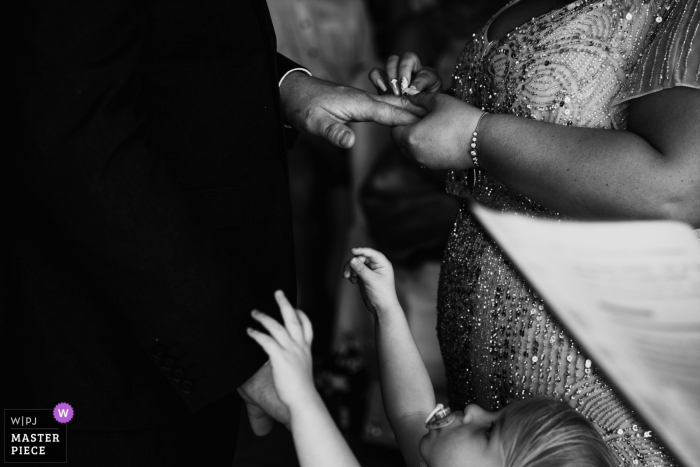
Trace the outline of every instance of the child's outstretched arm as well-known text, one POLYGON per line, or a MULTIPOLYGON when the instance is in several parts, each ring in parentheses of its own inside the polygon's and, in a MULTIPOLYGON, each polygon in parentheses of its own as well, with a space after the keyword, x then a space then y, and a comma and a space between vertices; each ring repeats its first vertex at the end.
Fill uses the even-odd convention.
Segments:
POLYGON ((291 427, 299 461, 302 467, 325 467, 329 466, 350 467, 359 467, 359 464, 333 421, 314 386, 312 371, 312 362, 310 349, 312 338, 312 325, 304 313, 293 308, 282 292, 274 293, 284 321, 284 326, 265 314, 255 311, 251 315, 266 328, 270 335, 248 328, 248 334, 269 354, 275 386, 281 401, 288 406, 291 417, 291 427))
POLYGON ((425 420, 436 404, 433 386, 396 295, 392 265, 383 254, 368 248, 352 248, 352 252, 355 256, 344 267, 344 277, 360 286, 363 299, 375 318, 375 330, 381 385, 385 411, 396 437, 405 460, 409 467, 418 467, 422 459, 418 450, 419 440, 426 434, 425 420))

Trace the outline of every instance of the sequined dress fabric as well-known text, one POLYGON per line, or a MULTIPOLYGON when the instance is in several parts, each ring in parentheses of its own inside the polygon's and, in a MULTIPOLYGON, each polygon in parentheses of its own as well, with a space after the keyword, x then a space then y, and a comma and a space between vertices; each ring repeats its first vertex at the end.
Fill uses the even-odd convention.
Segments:
MULTIPOLYGON (((456 63, 452 94, 490 113, 505 113, 562 125, 616 130, 625 130, 628 100, 675 86, 700 87, 700 0, 607 0, 574 2, 525 23, 498 41, 487 42, 489 21, 467 45, 456 63)), ((649 429, 637 421, 633 412, 608 385, 584 351, 561 328, 543 300, 524 281, 501 252, 470 215, 465 203, 459 213, 443 260, 438 293, 438 335, 448 378, 450 404, 457 408, 474 401, 488 410, 497 410, 512 401, 539 395, 565 400, 592 421, 623 466, 675 465, 673 460, 649 429)), ((466 199, 471 198, 494 209, 536 217, 558 218, 562 216, 508 189, 483 170, 450 173, 447 191, 466 199)))

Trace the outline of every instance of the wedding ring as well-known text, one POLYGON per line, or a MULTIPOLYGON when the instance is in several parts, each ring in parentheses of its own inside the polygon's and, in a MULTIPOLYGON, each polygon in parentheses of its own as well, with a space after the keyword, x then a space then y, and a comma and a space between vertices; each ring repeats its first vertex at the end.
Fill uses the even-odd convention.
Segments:
POLYGON ((426 428, 431 429, 435 429, 442 428, 451 424, 455 419, 455 414, 451 412, 450 408, 446 407, 439 403, 434 410, 430 414, 426 420, 425 424, 426 428))

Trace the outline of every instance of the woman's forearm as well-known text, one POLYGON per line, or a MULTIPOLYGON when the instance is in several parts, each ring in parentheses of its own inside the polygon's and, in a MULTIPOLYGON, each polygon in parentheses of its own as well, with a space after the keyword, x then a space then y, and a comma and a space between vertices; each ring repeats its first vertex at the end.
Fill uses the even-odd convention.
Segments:
MULTIPOLYGON (((479 153, 480 165, 509 188, 563 214, 582 219, 635 219, 666 218, 681 220, 698 227, 700 223, 700 147, 689 144, 678 149, 665 151, 634 132, 570 127, 540 122, 510 115, 490 114, 485 117, 479 132, 479 153)), ((687 140, 691 128, 678 129, 679 136, 687 140)), ((668 132, 674 129, 658 125, 649 131, 668 132)), ((659 146, 663 146, 663 140, 659 137, 659 146)), ((669 147, 679 146, 674 141, 669 147)))

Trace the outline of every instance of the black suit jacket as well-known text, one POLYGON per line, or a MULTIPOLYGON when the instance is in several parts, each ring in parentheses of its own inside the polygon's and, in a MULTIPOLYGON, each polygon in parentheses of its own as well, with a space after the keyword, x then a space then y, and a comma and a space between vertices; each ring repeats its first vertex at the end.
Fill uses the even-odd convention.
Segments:
POLYGON ((2 249, 0 299, 5 388, 11 389, 4 408, 51 408, 59 402, 69 402, 75 409, 74 428, 94 430, 130 429, 166 423, 233 393, 267 359, 245 332, 253 307, 275 314, 273 291, 282 288, 293 300, 295 292, 293 246, 286 162, 286 146, 277 81, 296 64, 276 54, 275 37, 264 0, 119 0, 95 2, 64 0, 28 1, 16 2, 11 15, 18 28, 9 47, 15 52, 10 65, 16 80, 7 101, 13 117, 12 133, 2 165, 3 231, 9 237, 2 249))

